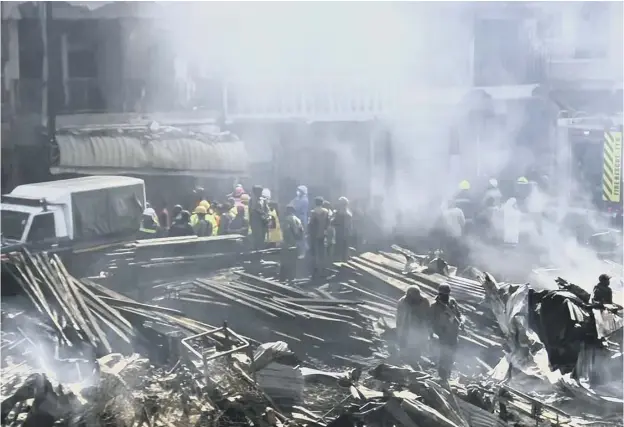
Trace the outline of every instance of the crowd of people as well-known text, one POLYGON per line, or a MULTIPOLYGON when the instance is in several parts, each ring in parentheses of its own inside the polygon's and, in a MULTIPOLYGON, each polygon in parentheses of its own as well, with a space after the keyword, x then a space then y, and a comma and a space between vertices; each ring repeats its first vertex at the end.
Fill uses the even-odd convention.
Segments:
POLYGON ((474 191, 467 180, 460 182, 456 194, 443 207, 437 226, 434 231, 439 247, 453 264, 461 264, 466 255, 466 237, 472 236, 487 244, 515 246, 525 237, 530 240, 532 234, 539 234, 542 220, 548 214, 547 207, 548 198, 544 188, 524 177, 519 177, 505 199, 496 179, 490 179, 484 191, 474 191))
POLYGON ((196 236, 201 237, 223 235, 242 235, 246 240, 251 250, 260 250, 273 247, 281 248, 281 263, 280 273, 281 279, 286 281, 293 280, 297 277, 301 260, 307 259, 313 279, 320 277, 324 268, 332 261, 347 261, 353 234, 353 218, 347 198, 341 197, 333 208, 331 202, 316 196, 311 207, 308 198, 308 189, 303 184, 297 188, 295 198, 286 206, 284 214, 279 213, 278 205, 271 197, 270 190, 257 185, 252 187, 249 195, 241 185, 236 185, 232 193, 227 195, 225 203, 208 202, 203 189, 199 188, 195 190, 196 199, 191 211, 180 205, 174 206, 170 214, 166 206, 158 211, 148 205, 144 211, 138 238, 147 239, 166 237, 196 236))

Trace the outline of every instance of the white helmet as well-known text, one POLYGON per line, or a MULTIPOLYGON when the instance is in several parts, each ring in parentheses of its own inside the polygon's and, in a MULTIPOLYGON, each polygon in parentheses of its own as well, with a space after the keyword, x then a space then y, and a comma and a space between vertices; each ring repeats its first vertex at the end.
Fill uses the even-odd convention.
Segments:
POLYGON ((151 208, 147 208, 143 211, 143 215, 148 216, 155 217, 156 215, 156 213, 154 209, 150 207, 151 208))
POLYGON ((264 188, 262 191, 262 197, 266 198, 267 199, 271 199, 271 192, 268 188, 264 188))

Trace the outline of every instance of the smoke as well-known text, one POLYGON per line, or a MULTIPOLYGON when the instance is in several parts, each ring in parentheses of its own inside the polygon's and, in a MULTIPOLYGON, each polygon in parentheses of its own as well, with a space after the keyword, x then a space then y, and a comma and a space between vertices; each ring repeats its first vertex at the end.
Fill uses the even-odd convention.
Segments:
MULTIPOLYGON (((459 180, 470 179, 477 194, 491 176, 511 183, 519 176, 548 174, 550 164, 565 162, 553 148, 556 111, 552 102, 532 95, 536 84, 550 76, 537 74, 542 59, 570 56, 597 57, 604 51, 620 53, 620 60, 609 59, 606 76, 621 76, 621 4, 603 2, 581 3, 462 3, 446 2, 298 3, 194 2, 163 5, 158 27, 166 30, 156 41, 169 47, 186 66, 177 68, 178 78, 192 86, 199 75, 228 80, 229 113, 257 110, 271 116, 277 105, 297 120, 356 121, 351 132, 338 131, 314 132, 308 129, 285 142, 291 147, 310 146, 334 158, 328 161, 290 149, 286 160, 291 180, 343 194, 321 194, 331 200, 345 194, 350 200, 383 198, 384 230, 389 231, 399 226, 413 234, 426 234, 439 216, 443 203, 455 194, 459 180), (475 86, 493 86, 485 93, 469 95, 475 86), (380 128, 391 135, 390 149, 385 146, 380 128), (335 185, 335 175, 341 175, 343 185, 335 185), (327 163, 338 170, 328 174, 327 163), (512 92, 524 98, 512 100, 512 92), (325 186, 317 182, 331 179, 325 186)), ((548 265, 589 287, 604 267, 595 251, 578 241, 563 221, 573 210, 557 197, 544 195, 543 203, 557 207, 554 217, 542 220, 540 233, 530 229, 532 253, 511 253, 502 259, 500 249, 475 241, 468 242, 475 260, 512 276, 534 265, 548 265)), ((273 127, 277 139, 282 131, 279 124, 256 125, 244 131, 246 144, 254 146, 254 132, 258 132, 258 142, 266 139, 266 128, 273 127)), ((591 211, 591 197, 579 183, 573 183, 575 209, 591 211)), ((597 230, 606 228, 605 219, 586 217, 584 225, 597 230)), ((267 150, 280 144, 262 143, 267 150)), ((508 184, 503 196, 513 195, 508 184)))

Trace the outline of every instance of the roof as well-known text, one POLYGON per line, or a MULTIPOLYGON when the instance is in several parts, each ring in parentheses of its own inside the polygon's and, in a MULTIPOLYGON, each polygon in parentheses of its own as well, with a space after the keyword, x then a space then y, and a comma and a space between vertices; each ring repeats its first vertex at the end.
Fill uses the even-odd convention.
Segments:
POLYGON ((56 136, 59 154, 58 163, 51 168, 52 173, 163 175, 181 175, 209 177, 244 176, 247 172, 247 153, 243 142, 237 140, 229 134, 202 134, 182 131, 171 128, 157 134, 148 130, 134 131, 118 131, 113 135, 109 132, 79 132, 60 134, 56 136))
POLYGON ((75 193, 108 188, 130 186, 139 184, 143 184, 143 180, 137 178, 111 175, 112 176, 93 176, 62 180, 36 183, 21 185, 15 188, 9 195, 27 199, 40 199, 42 196, 42 191, 45 191, 46 198, 52 200, 66 195, 69 193, 75 193))

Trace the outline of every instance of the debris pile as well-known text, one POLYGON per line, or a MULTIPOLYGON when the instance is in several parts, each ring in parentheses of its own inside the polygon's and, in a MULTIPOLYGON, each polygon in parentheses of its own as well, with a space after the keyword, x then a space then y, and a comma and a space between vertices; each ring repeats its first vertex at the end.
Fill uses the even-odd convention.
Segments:
MULTIPOLYGON (((511 285, 497 283, 477 271, 476 280, 451 275, 454 269, 435 257, 429 259, 401 250, 397 253, 365 253, 337 265, 323 283, 296 282, 287 285, 275 280, 275 264, 256 260, 245 268, 223 269, 211 274, 200 267, 205 259, 189 262, 192 266, 181 279, 159 281, 150 292, 156 297, 149 302, 139 302, 108 287, 107 278, 78 279, 70 275, 56 256, 15 253, 3 267, 2 346, 2 425, 50 426, 55 425, 113 425, 126 426, 231 425, 290 426, 394 425, 407 427, 443 425, 450 427, 519 425, 582 425, 585 419, 607 425, 622 425, 621 399, 610 398, 612 403, 583 401, 583 412, 573 406, 583 387, 568 377, 566 387, 539 379, 526 388, 523 366, 513 355, 516 334, 509 334, 509 320, 517 315, 505 301, 495 305, 496 297, 514 301, 514 292, 504 293, 511 285), (432 298, 440 283, 449 283, 467 321, 461 336, 456 374, 449 382, 437 380, 433 362, 425 358, 421 371, 405 366, 394 350, 394 317, 398 300, 409 286, 418 285, 425 296, 432 298), (561 391, 570 405, 561 409, 561 391)), ((136 261, 134 248, 129 270, 173 262, 171 258, 136 261)), ((621 357, 621 348, 616 343, 613 350, 621 357)))

